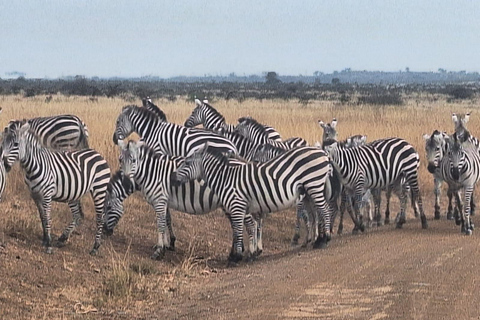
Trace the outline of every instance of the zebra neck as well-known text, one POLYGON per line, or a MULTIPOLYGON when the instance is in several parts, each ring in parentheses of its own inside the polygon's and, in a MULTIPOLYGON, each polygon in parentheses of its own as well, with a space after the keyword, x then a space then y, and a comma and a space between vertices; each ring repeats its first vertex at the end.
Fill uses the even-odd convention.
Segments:
POLYGON ((202 173, 201 179, 205 181, 205 183, 214 193, 219 195, 225 192, 227 188, 226 187, 226 181, 230 175, 228 174, 229 168, 228 164, 222 163, 222 161, 213 157, 214 156, 210 156, 206 159, 202 159, 203 175, 202 173))

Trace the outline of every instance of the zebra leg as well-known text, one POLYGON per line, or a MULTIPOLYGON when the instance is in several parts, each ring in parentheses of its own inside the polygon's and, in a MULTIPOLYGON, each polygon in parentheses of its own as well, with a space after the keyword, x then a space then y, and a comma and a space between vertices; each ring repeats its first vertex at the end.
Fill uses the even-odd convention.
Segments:
MULTIPOLYGON (((441 181, 440 181, 436 178, 434 178, 434 193, 435 197, 434 214, 434 219, 436 220, 440 219, 440 214, 441 216, 440 210, 440 206, 441 186, 441 181)), ((447 213, 447 220, 450 212, 450 216, 451 214, 451 194, 449 190, 447 194, 449 198, 449 205, 447 213)))
MULTIPOLYGON (((390 222, 390 201, 392 192, 392 188, 396 188, 393 186, 388 186, 386 190, 386 200, 385 219, 385 224, 389 224, 390 222)), ((379 198, 378 211, 379 215, 377 217, 377 223, 379 223, 381 221, 380 212, 381 194, 380 196, 381 191, 380 190, 378 197, 379 198)))
POLYGON ((471 197, 470 206, 470 216, 475 216, 475 209, 476 207, 474 199, 474 189, 473 189, 471 197))
POLYGON ((258 256, 262 254, 263 250, 263 218, 262 218, 257 221, 256 236, 256 240, 257 242, 256 247, 257 247, 255 255, 258 256))
POLYGON ((176 238, 173 231, 172 225, 171 214, 169 209, 167 207, 166 218, 167 226, 169 231, 170 239, 170 245, 166 248, 171 251, 175 251, 175 246, 176 238))
POLYGON ((58 239, 58 247, 63 247, 73 231, 79 225, 81 220, 82 220, 82 210, 80 200, 75 200, 77 201, 69 202, 68 204, 72 213, 73 219, 72 221, 63 232, 61 236, 58 239))
POLYGON ((170 241, 168 229, 167 224, 167 211, 168 209, 167 204, 167 200, 162 198, 163 199, 159 199, 153 203, 156 215, 157 229, 157 242, 154 253, 151 257, 154 260, 159 260, 163 258, 165 254, 166 248, 170 246, 170 241))
POLYGON ((46 249, 46 254, 52 254, 53 250, 51 242, 51 218, 50 214, 51 210, 51 197, 34 194, 31 194, 37 206, 41 220, 42 224, 43 232, 43 239, 42 244, 46 249))
MULTIPOLYGON (((342 191, 341 197, 340 214, 340 218, 339 225, 337 230, 337 234, 342 234, 343 232, 343 224, 344 214, 347 204, 348 206, 349 198, 344 188, 342 191)), ((353 216, 353 213, 350 213, 350 211, 349 212, 350 216, 353 216)), ((350 204, 349 211, 350 209, 351 211, 351 206, 350 204)))
POLYGON ((461 225, 463 221, 463 204, 460 193, 461 192, 457 191, 455 193, 455 199, 456 203, 454 212, 454 216, 456 225, 461 225))
POLYGON ((230 220, 232 229, 233 237, 233 241, 232 250, 229 255, 228 260, 235 263, 241 261, 243 257, 243 226, 246 215, 244 207, 235 210, 230 213, 230 220))
POLYGON ((418 184, 418 174, 415 170, 415 173, 410 175, 409 177, 406 177, 406 183, 410 186, 412 194, 413 199, 418 205, 422 227, 424 229, 428 228, 428 225, 426 217, 424 212, 422 200, 418 184))
POLYGON ((297 203, 296 208, 297 217, 295 227, 295 231, 294 235, 292 239, 292 245, 298 245, 298 241, 300 237, 300 230, 301 220, 303 219, 307 228, 307 232, 309 231, 308 228, 308 218, 305 214, 303 201, 301 201, 297 203))
POLYGON ((91 251, 90 250, 90 255, 96 255, 101 244, 101 240, 103 228, 104 219, 105 215, 104 207, 106 194, 106 186, 99 185, 98 187, 91 192, 94 203, 96 215, 96 231, 94 245, 91 251))
POLYGON ((321 235, 317 237, 315 242, 313 246, 315 248, 325 248, 331 239, 331 234, 330 230, 331 230, 330 224, 331 224, 330 218, 332 214, 330 204, 326 203, 324 198, 321 195, 318 200, 314 204, 316 215, 319 219, 318 220, 318 224, 321 231, 321 235))
POLYGON ((465 232, 466 235, 471 235, 473 231, 474 226, 471 222, 470 214, 471 206, 471 198, 473 191, 473 187, 469 186, 465 187, 464 194, 465 199, 464 202, 463 221, 462 228, 462 232, 465 232))
MULTIPOLYGON (((371 193, 374 203, 374 216, 377 223, 377 226, 381 226, 381 214, 380 210, 381 204, 381 189, 375 189, 371 191, 371 193)), ((385 212, 385 224, 387 224, 390 222, 389 217, 389 210, 387 205, 387 209, 385 212)), ((387 196, 387 201, 389 201, 388 197, 387 196)))
MULTIPOLYGON (((447 192, 448 202, 447 216, 447 220, 452 220, 454 219, 454 212, 452 203, 453 195, 453 191, 449 188, 447 192)), ((458 214, 458 209, 456 204, 455 210, 457 211, 455 214, 455 215, 459 215, 458 214)), ((435 211, 435 217, 437 220, 437 214, 435 211)), ((440 200, 436 198, 436 202, 440 200)), ((438 214, 439 218, 438 219, 440 218, 440 214, 438 214)), ((458 202, 455 200, 457 204, 458 202)), ((438 198, 440 198, 439 195, 438 198)))
POLYGON ((398 195, 400 202, 400 212, 399 217, 397 221, 396 228, 402 228, 404 223, 406 222, 406 214, 407 194, 407 189, 402 186, 401 185, 400 191, 401 191, 398 195))

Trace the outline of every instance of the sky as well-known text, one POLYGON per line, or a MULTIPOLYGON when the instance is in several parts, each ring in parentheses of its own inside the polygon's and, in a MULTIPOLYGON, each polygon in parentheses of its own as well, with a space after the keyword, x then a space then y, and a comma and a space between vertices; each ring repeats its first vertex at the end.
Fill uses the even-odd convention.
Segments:
POLYGON ((437 1, 423 0, 404 1, 376 0, 367 1, 357 0, 238 1, 226 0, 197 1, 87 0, 0 0, 0 78, 7 78, 10 72, 24 72, 27 78, 53 78, 75 75, 106 77, 126 77, 157 76, 165 78, 179 76, 227 75, 233 72, 239 75, 261 74, 272 70, 281 75, 311 75, 316 71, 328 73, 345 69, 377 71, 396 71, 408 68, 412 71, 436 71, 441 68, 451 71, 480 71, 480 1, 468 0, 437 1))

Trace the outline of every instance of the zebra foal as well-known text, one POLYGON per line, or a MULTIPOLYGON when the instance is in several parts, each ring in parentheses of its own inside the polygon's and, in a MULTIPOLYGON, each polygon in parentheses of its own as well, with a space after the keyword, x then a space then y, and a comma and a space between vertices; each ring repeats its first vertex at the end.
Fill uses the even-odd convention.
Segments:
POLYGON ((96 214, 96 232, 94 245, 91 254, 96 254, 100 245, 103 219, 103 207, 108 183, 110 179, 110 170, 108 164, 99 153, 91 149, 87 149, 75 151, 53 151, 42 146, 41 142, 32 130, 30 123, 25 123, 16 130, 5 130, 2 145, 4 162, 19 160, 25 174, 25 181, 37 206, 42 223, 43 231, 43 244, 46 248, 46 253, 52 253, 51 224, 50 214, 52 201, 67 202, 72 212, 73 219, 58 239, 60 246, 64 245, 75 228, 81 221, 83 217, 80 198, 89 191, 93 198, 96 214))
MULTIPOLYGON (((236 262, 242 260, 243 228, 243 221, 249 213, 253 214, 256 220, 260 219, 267 213, 279 211, 293 206, 302 198, 312 204, 315 209, 315 227, 318 228, 319 216, 323 234, 316 239, 316 246, 325 246, 330 239, 330 215, 325 198, 330 191, 327 181, 332 168, 325 152, 314 147, 303 147, 290 150, 276 159, 260 164, 250 163, 238 166, 231 166, 226 156, 213 149, 206 144, 204 147, 185 159, 185 161, 172 176, 172 180, 184 182, 201 177, 209 187, 217 194, 224 209, 230 218, 233 234, 233 246, 229 256, 230 261, 236 262)), ((256 255, 257 247, 255 241, 255 226, 247 223, 247 230, 249 237, 249 254, 256 255)))

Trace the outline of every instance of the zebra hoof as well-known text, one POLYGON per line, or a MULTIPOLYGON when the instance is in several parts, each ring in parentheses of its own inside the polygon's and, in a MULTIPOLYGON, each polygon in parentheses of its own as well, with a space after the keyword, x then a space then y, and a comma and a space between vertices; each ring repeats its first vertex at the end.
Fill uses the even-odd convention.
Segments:
POLYGON ((365 225, 362 223, 359 228, 360 228, 360 231, 363 232, 365 231, 365 225))
POLYGON ((340 235, 343 233, 343 229, 338 228, 340 229, 337 230, 337 234, 340 235))
POLYGON ((457 226, 461 225, 462 222, 461 219, 456 219, 455 222, 457 226))
POLYGON ((376 226, 379 227, 383 226, 385 224, 383 222, 379 221, 378 221, 376 226))
POLYGON ((453 213, 449 212, 448 214, 447 212, 447 220, 454 220, 454 218, 453 213))
POLYGON ((474 232, 470 229, 469 229, 464 233, 468 236, 472 235, 472 232, 474 232))
POLYGON ((328 237, 329 236, 319 236, 318 238, 313 245, 313 248, 316 249, 323 249, 327 247, 328 237))
POLYGON ((385 218, 384 223, 385 225, 390 224, 390 218, 385 218))
POLYGON ((402 229, 403 227, 403 222, 402 224, 399 220, 399 222, 397 222, 396 227, 398 229, 402 229))
POLYGON ((165 248, 157 248, 157 250, 152 254, 151 259, 154 260, 160 260, 164 258, 165 254, 165 248))
POLYGON ((436 220, 440 220, 441 216, 440 217, 440 212, 437 212, 437 210, 434 214, 434 219, 436 220))
POLYGON ((472 222, 470 228, 473 232, 474 228, 474 224, 472 222))
POLYGON ((231 252, 228 258, 229 263, 230 262, 237 263, 241 261, 243 259, 242 255, 238 253, 235 253, 231 252))
POLYGON ((92 256, 96 256, 98 252, 98 250, 97 249, 93 249, 88 253, 92 256))
POLYGON ((298 242, 299 238, 295 236, 294 237, 293 239, 292 237, 291 245, 293 246, 297 246, 298 244, 298 242))
POLYGON ((59 248, 61 248, 65 246, 66 245, 66 241, 61 241, 60 238, 56 244, 56 247, 59 248))
POLYGON ((47 247, 45 251, 47 254, 52 254, 53 252, 53 248, 51 247, 47 247))
POLYGON ((175 251, 175 244, 176 238, 170 238, 170 246, 167 247, 167 250, 171 251, 175 251))

